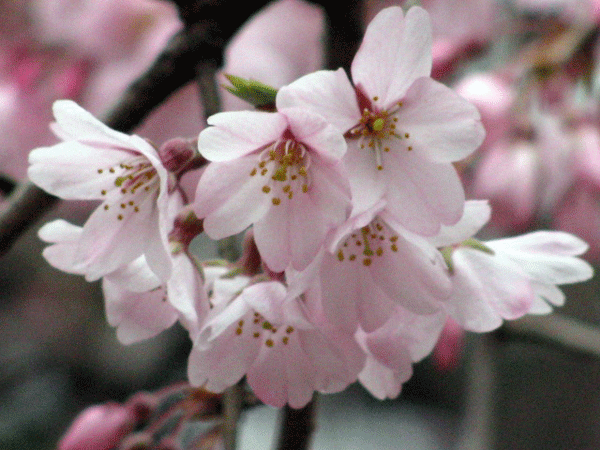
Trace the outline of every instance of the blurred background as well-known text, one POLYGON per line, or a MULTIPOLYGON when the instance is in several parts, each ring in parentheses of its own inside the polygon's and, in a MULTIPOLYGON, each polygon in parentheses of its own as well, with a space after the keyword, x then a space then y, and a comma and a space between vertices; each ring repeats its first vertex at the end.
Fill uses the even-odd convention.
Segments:
MULTIPOLYGON (((401 2, 378 1, 351 2, 363 25, 381 8, 394 4, 423 6, 431 14, 434 34, 433 77, 451 86, 479 108, 488 136, 478 152, 458 166, 469 197, 490 199, 494 213, 484 237, 507 236, 537 229, 559 229, 577 234, 591 245, 585 257, 595 265, 600 255, 600 2, 596 0, 429 0, 401 2)), ((449 323, 433 355, 415 366, 415 373, 397 400, 379 402, 357 385, 340 394, 321 397, 314 448, 491 449, 600 449, 600 288, 597 276, 587 284, 566 287, 567 305, 550 316, 523 319, 485 336, 466 334, 449 323)), ((138 390, 152 390, 183 379, 190 346, 186 333, 176 327, 144 343, 127 347, 120 344, 106 322, 100 285, 52 269, 40 255, 44 246, 35 233, 44 222, 59 217, 81 225, 95 205, 73 202, 61 203, 30 228, 0 260, 0 449, 51 449, 76 414, 87 405, 111 400, 124 401, 138 390)), ((0 210, 4 209, 13 184, 25 181, 29 150, 57 142, 49 130, 52 101, 71 97, 101 119, 119 99, 125 88, 149 66, 181 24, 174 6, 167 0, 0 0, 0 210)), ((279 0, 272 2, 239 31, 227 48, 224 71, 278 87, 325 65, 327 18, 320 6, 299 0, 279 0)), ((176 92, 134 132, 159 144, 175 136, 195 137, 202 128, 203 116, 197 86, 191 84, 176 92)), ((242 417, 241 449, 267 448, 276 420, 276 410, 259 406, 242 417)), ((195 245, 198 253, 207 258, 216 256, 216 245, 200 239, 195 245)), ((223 109, 244 109, 245 105, 223 92, 223 109)), ((194 173, 186 182, 193 189, 194 173)))

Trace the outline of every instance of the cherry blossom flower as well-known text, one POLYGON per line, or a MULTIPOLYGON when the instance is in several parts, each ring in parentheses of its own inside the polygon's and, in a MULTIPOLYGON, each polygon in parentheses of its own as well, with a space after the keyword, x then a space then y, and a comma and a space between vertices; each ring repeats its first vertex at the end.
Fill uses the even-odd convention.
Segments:
POLYGON ((208 119, 209 127, 201 132, 198 143, 200 154, 212 162, 205 169, 199 182, 194 207, 197 216, 204 219, 204 230, 212 239, 220 239, 241 232, 253 223, 256 244, 264 260, 271 270, 282 272, 291 264, 299 270, 307 266, 317 253, 328 231, 345 220, 349 212, 350 194, 346 176, 340 160, 347 148, 342 134, 319 116, 296 108, 290 108, 274 113, 242 111, 216 114, 208 119))
MULTIPOLYGON (((445 305, 450 315, 465 329, 478 332, 490 331, 500 326, 503 319, 512 320, 527 314, 548 314, 554 306, 562 306, 565 296, 557 285, 584 281, 592 277, 593 269, 589 264, 576 256, 583 254, 588 246, 584 241, 567 233, 555 231, 538 231, 515 237, 482 242, 471 239, 455 244, 445 250, 450 269, 453 286, 452 295, 445 305)), ((461 234, 456 230, 463 226, 461 222, 452 230, 444 230, 457 237, 461 234)), ((479 203, 471 211, 480 211, 483 204, 479 203)), ((474 224, 473 219, 464 219, 464 223, 474 224)))
MULTIPOLYGON (((132 262, 119 268, 103 277, 102 282, 107 320, 110 325, 117 328, 117 338, 124 344, 130 344, 150 338, 171 327, 178 319, 193 335, 198 332, 198 328, 209 311, 208 292, 215 277, 226 272, 225 268, 211 269, 208 284, 203 282, 201 270, 183 250, 171 254, 173 273, 167 282, 163 282, 150 268, 143 255, 132 262)), ((77 263, 76 253, 78 249, 83 229, 62 220, 57 220, 44 225, 39 232, 40 239, 53 244, 44 249, 43 255, 52 266, 68 273, 84 275, 77 263)))
POLYGON ((53 107, 56 120, 55 130, 64 142, 52 146, 35 149, 30 153, 28 174, 31 181, 50 193, 59 197, 72 200, 99 200, 103 203, 94 211, 85 224, 74 255, 74 269, 85 274, 89 281, 95 280, 144 255, 153 272, 166 281, 172 272, 167 240, 170 212, 181 206, 180 194, 171 191, 172 187, 167 170, 163 167, 156 150, 150 143, 135 135, 130 136, 110 129, 72 101, 57 101, 53 107))
POLYGON ((323 251, 307 271, 317 271, 322 291, 323 309, 328 320, 333 324, 353 332, 359 324, 367 333, 381 326, 389 319, 396 305, 400 305, 416 313, 431 314, 440 309, 441 304, 450 293, 451 287, 441 254, 433 246, 395 226, 388 219, 387 205, 381 200, 375 207, 351 218, 328 239, 327 251, 323 251))
POLYGON ((301 408, 311 400, 314 391, 328 393, 341 391, 355 380, 364 363, 365 356, 351 334, 345 334, 324 325, 320 326, 315 325, 304 302, 297 296, 297 288, 286 288, 281 282, 270 281, 253 284, 247 287, 224 308, 207 321, 205 326, 196 340, 189 359, 188 376, 191 383, 219 393, 245 376, 254 393, 265 403, 279 408, 287 403, 294 408, 301 408))
POLYGON ((320 114, 346 134, 349 149, 344 159, 349 175, 355 213, 362 212, 384 197, 388 200, 388 211, 404 228, 426 235, 434 235, 442 224, 453 224, 461 218, 464 202, 464 192, 458 176, 450 163, 466 157, 481 144, 484 134, 476 108, 445 86, 431 79, 431 30, 427 13, 421 8, 411 8, 405 18, 400 7, 383 9, 371 22, 351 67, 354 87, 343 70, 314 72, 279 90, 278 107, 303 107, 320 114))

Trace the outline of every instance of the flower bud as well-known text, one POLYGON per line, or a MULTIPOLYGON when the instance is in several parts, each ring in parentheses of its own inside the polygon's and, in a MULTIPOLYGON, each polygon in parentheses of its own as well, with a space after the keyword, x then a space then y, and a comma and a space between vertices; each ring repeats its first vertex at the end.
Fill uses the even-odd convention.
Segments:
POLYGON ((167 170, 172 173, 179 173, 195 155, 197 150, 197 146, 196 141, 182 138, 173 138, 163 144, 158 151, 162 163, 167 170))
POLYGON ((121 440, 126 435, 133 429, 135 423, 135 419, 130 409, 118 404, 112 402, 99 405, 95 405, 87 408, 78 415, 58 444, 58 450, 107 450, 116 446, 121 440))

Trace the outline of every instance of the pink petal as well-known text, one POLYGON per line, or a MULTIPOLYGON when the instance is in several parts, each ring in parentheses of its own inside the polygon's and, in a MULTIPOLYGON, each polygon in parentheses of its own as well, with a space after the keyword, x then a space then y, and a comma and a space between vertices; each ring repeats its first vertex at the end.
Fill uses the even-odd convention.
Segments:
POLYGON ((421 8, 414 7, 409 10, 404 19, 401 7, 391 7, 383 10, 372 20, 367 29, 361 45, 353 61, 351 69, 353 80, 356 86, 360 86, 369 97, 380 97, 375 103, 380 109, 387 109, 402 98, 407 90, 418 77, 426 77, 430 75, 432 65, 431 46, 432 39, 429 17, 426 11, 421 8))
POLYGON ((198 141, 198 147, 202 156, 211 161, 219 162, 228 161, 244 156, 280 138, 288 125, 286 118, 282 114, 252 111, 221 112, 212 116, 207 121, 210 126, 200 133, 198 141))
POLYGON ((125 148, 131 147, 129 135, 114 130, 110 128, 97 119, 90 113, 79 106, 74 102, 70 100, 57 100, 53 105, 53 113, 60 130, 61 138, 68 138, 90 144, 94 144, 100 147, 125 148))
POLYGON ((220 239, 224 237, 239 233, 265 215, 271 205, 270 198, 262 190, 265 181, 259 176, 249 176, 258 163, 256 156, 251 155, 229 162, 209 164, 202 175, 197 188, 194 210, 199 218, 205 218, 204 227, 207 234, 213 239, 220 239))
POLYGON ((304 76, 290 84, 281 88, 278 92, 276 100, 278 109, 295 107, 307 109, 313 113, 323 116, 326 120, 344 133, 359 123, 361 115, 358 106, 354 89, 343 68, 336 71, 318 71, 304 76))
POLYGON ((387 201, 386 210, 406 229, 420 235, 433 235, 439 232, 441 224, 451 225, 457 222, 463 214, 464 202, 464 191, 459 178, 453 166, 449 164, 437 164, 420 157, 415 153, 401 150, 396 152, 392 151, 384 161, 384 175, 387 179, 388 187, 385 197, 387 201))
POLYGON ((426 77, 416 79, 402 100, 402 104, 397 115, 399 127, 403 133, 408 133, 410 137, 406 139, 406 145, 412 146, 414 152, 421 154, 432 161, 445 163, 459 160, 468 156, 480 146, 485 136, 485 132, 480 120, 479 112, 473 105, 457 95, 454 91, 438 82, 426 77))
POLYGON ((28 175, 31 181, 48 192, 65 199, 93 200, 105 198, 101 191, 110 191, 116 189, 114 182, 116 177, 109 175, 107 168, 117 165, 122 161, 131 157, 132 153, 124 150, 93 148, 75 141, 71 141, 57 144, 51 147, 44 147, 33 150, 29 156, 29 164, 28 175), (106 173, 101 173, 97 171, 102 169, 106 173))
POLYGON ((346 152, 346 142, 340 130, 328 123, 322 116, 313 114, 304 109, 296 108, 279 109, 288 119, 291 132, 297 140, 309 146, 311 149, 322 157, 331 160, 339 160, 346 152))
POLYGON ((154 336, 173 325, 178 317, 177 311, 166 300, 166 293, 161 289, 151 291, 143 293, 135 293, 124 290, 117 284, 113 283, 109 277, 105 277, 103 281, 103 290, 105 299, 106 313, 109 324, 117 327, 117 337, 124 344, 128 345, 154 336))

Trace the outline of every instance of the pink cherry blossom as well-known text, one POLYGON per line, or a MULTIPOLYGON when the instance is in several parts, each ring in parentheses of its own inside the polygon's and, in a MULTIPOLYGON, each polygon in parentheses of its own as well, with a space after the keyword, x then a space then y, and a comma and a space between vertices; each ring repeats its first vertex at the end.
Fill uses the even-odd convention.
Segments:
POLYGON ((193 385, 202 386, 211 391, 220 392, 240 380, 244 375, 257 397, 271 406, 281 407, 287 403, 294 408, 301 408, 310 401, 314 391, 329 393, 341 391, 355 380, 364 363, 364 354, 351 335, 336 331, 325 325, 317 326, 304 301, 295 296, 295 288, 288 289, 280 282, 270 281, 249 285, 223 309, 209 319, 195 342, 189 359, 188 376, 193 385))
POLYGON ((587 251, 587 244, 580 239, 567 233, 555 231, 539 231, 520 236, 483 242, 483 247, 464 245, 455 248, 451 255, 453 293, 446 305, 450 314, 465 329, 479 332, 490 331, 501 325, 503 319, 513 320, 527 314, 544 314, 550 312, 553 306, 561 306, 566 298, 557 285, 584 281, 592 277, 593 269, 587 262, 575 257, 587 251))
POLYGON ((442 257, 436 249, 418 238, 394 226, 389 219, 385 203, 380 201, 375 207, 351 218, 332 235, 328 243, 328 251, 323 251, 307 271, 317 271, 322 291, 323 309, 328 320, 333 324, 353 332, 359 324, 368 333, 383 325, 391 316, 396 305, 401 305, 415 313, 430 314, 440 309, 442 303, 449 294, 451 287, 442 257))
POLYGON ((367 29, 363 42, 353 61, 351 69, 354 87, 343 71, 319 71, 301 78, 280 90, 278 98, 280 107, 298 106, 309 109, 321 115, 344 132, 348 142, 348 151, 343 160, 348 169, 355 213, 371 208, 381 198, 387 198, 389 211, 404 228, 426 235, 436 234, 441 224, 453 224, 461 218, 464 202, 464 192, 458 176, 450 163, 466 157, 481 144, 484 134, 476 108, 445 86, 431 79, 431 30, 427 13, 421 8, 411 8, 405 18, 400 7, 383 9, 373 20, 367 29))
POLYGON ((155 148, 145 140, 135 135, 131 136, 112 130, 71 101, 57 101, 54 107, 56 122, 55 130, 64 142, 52 146, 35 149, 30 153, 28 174, 31 180, 46 191, 59 197, 72 200, 102 200, 101 204, 85 223, 75 254, 75 269, 85 273, 88 280, 95 280, 144 255, 150 267, 163 280, 169 279, 171 270, 167 234, 172 224, 170 210, 176 210, 181 204, 180 194, 172 191, 173 186, 155 148))
MULTIPOLYGON (((212 285, 203 283, 201 272, 184 250, 171 254, 173 269, 171 277, 165 282, 158 278, 148 265, 143 255, 132 262, 119 268, 103 277, 102 284, 107 319, 110 325, 117 328, 117 338, 124 344, 130 344, 150 338, 169 328, 178 320, 187 328, 191 334, 196 334, 209 309, 207 291, 212 285)), ((56 220, 43 226, 39 232, 40 239, 53 244, 44 249, 43 255, 52 266, 68 273, 84 275, 77 263, 76 253, 78 249, 83 229, 62 220, 56 220)), ((220 269, 220 275, 226 270, 220 269)))
POLYGON ((328 231, 345 220, 349 211, 350 194, 346 176, 340 160, 347 148, 342 134, 318 116, 295 107, 274 113, 243 111, 217 114, 208 119, 211 126, 200 133, 198 145, 200 153, 211 162, 205 169, 198 185, 194 207, 198 218, 204 218, 204 230, 213 240, 239 233, 254 223, 254 238, 262 257, 271 270, 282 272, 291 264, 298 269, 306 267, 317 253, 328 231))

